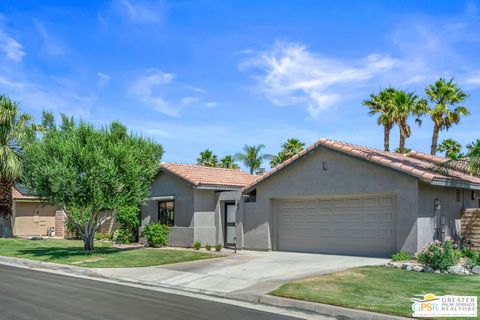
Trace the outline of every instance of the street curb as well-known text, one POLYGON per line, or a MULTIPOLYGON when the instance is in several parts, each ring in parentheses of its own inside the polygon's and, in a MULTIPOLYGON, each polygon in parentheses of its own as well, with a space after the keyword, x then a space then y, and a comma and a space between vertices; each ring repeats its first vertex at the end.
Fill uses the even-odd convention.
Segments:
POLYGON ((26 259, 0 256, 0 263, 10 265, 31 268, 47 269, 71 274, 78 275, 86 276, 96 278, 105 278, 104 276, 97 273, 90 269, 86 268, 71 266, 60 264, 53 263, 26 259))
POLYGON ((50 270, 59 272, 65 275, 81 276, 99 280, 101 279, 114 281, 118 283, 141 285, 145 287, 168 289, 232 300, 251 303, 261 305, 277 307, 302 312, 341 319, 370 320, 392 320, 411 319, 402 317, 336 306, 312 302, 279 297, 268 295, 259 295, 242 293, 234 294, 221 293, 207 290, 195 289, 172 285, 153 283, 105 276, 87 268, 59 264, 18 258, 0 256, 0 264, 34 269, 38 271, 43 271, 38 269, 50 270))

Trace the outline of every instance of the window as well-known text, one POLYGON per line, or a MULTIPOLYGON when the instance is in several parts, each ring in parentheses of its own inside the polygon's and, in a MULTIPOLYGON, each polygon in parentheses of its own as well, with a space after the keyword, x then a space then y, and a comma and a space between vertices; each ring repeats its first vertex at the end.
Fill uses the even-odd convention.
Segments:
POLYGON ((174 226, 175 204, 173 200, 170 200, 166 201, 159 201, 158 204, 158 222, 162 224, 165 224, 169 226, 174 226))
POLYGON ((253 190, 246 195, 247 197, 245 202, 249 203, 254 202, 256 202, 256 195, 257 197, 256 189, 253 190))

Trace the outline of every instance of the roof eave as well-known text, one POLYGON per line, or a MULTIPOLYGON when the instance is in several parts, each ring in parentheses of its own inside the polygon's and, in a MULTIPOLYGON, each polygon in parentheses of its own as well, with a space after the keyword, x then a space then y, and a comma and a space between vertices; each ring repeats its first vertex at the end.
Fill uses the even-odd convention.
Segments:
POLYGON ((200 184, 196 186, 194 186, 195 189, 204 190, 210 190, 229 191, 237 191, 242 189, 244 187, 242 186, 232 186, 218 185, 214 185, 200 184))
POLYGON ((480 190, 480 184, 476 183, 463 182, 463 181, 447 179, 435 178, 429 183, 432 185, 446 187, 460 188, 463 189, 480 190))

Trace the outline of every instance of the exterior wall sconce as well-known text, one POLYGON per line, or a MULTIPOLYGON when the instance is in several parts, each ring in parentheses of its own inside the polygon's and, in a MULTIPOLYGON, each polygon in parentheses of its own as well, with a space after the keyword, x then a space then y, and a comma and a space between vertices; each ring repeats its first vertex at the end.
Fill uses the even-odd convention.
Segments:
POLYGON ((436 211, 440 211, 441 207, 441 204, 439 199, 437 197, 434 201, 434 210, 436 211))

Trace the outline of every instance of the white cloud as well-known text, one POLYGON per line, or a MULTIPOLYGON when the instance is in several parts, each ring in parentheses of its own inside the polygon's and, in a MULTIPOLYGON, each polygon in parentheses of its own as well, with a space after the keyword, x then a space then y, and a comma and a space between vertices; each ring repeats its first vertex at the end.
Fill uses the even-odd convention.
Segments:
POLYGON ((108 84, 111 79, 111 76, 101 72, 97 72, 98 80, 98 86, 101 87, 107 84, 108 84))
POLYGON ((172 107, 162 96, 162 90, 166 86, 170 84, 175 77, 175 74, 171 73, 166 73, 157 69, 150 69, 145 72, 130 86, 129 90, 137 99, 146 104, 150 105, 159 112, 172 116, 178 116, 178 110, 172 107))
POLYGON ((315 118, 321 111, 327 109, 339 100, 346 91, 353 86, 361 85, 374 77, 391 70, 398 65, 399 61, 388 56, 373 54, 361 59, 352 61, 323 57, 318 54, 311 52, 302 44, 277 41, 273 47, 267 51, 257 52, 245 59, 239 66, 240 71, 254 70, 259 71, 253 76, 257 81, 258 87, 272 103, 281 106, 295 104, 306 105, 308 113, 315 118))
POLYGON ((11 37, 7 35, 4 31, 0 29, 0 50, 4 52, 5 56, 10 60, 17 62, 20 62, 25 54, 25 53, 21 44, 17 41, 11 37))
POLYGON ((189 96, 182 98, 181 102, 182 102, 183 105, 188 105, 198 103, 200 99, 199 97, 189 96))
POLYGON ((467 75, 463 81, 466 84, 471 87, 476 87, 480 86, 480 70, 476 70, 467 75))
POLYGON ((43 23, 36 19, 33 19, 34 26, 41 37, 43 42, 43 50, 49 55, 54 56, 58 56, 64 54, 64 50, 57 40, 49 33, 43 23))
POLYGON ((138 3, 134 4, 126 0, 121 0, 117 2, 119 7, 126 16, 131 20, 135 22, 144 23, 161 23, 162 19, 163 12, 164 10, 160 2, 153 3, 142 5, 138 3))
POLYGON ((213 108, 219 105, 218 104, 218 103, 214 101, 209 101, 205 103, 205 106, 209 108, 213 108))

